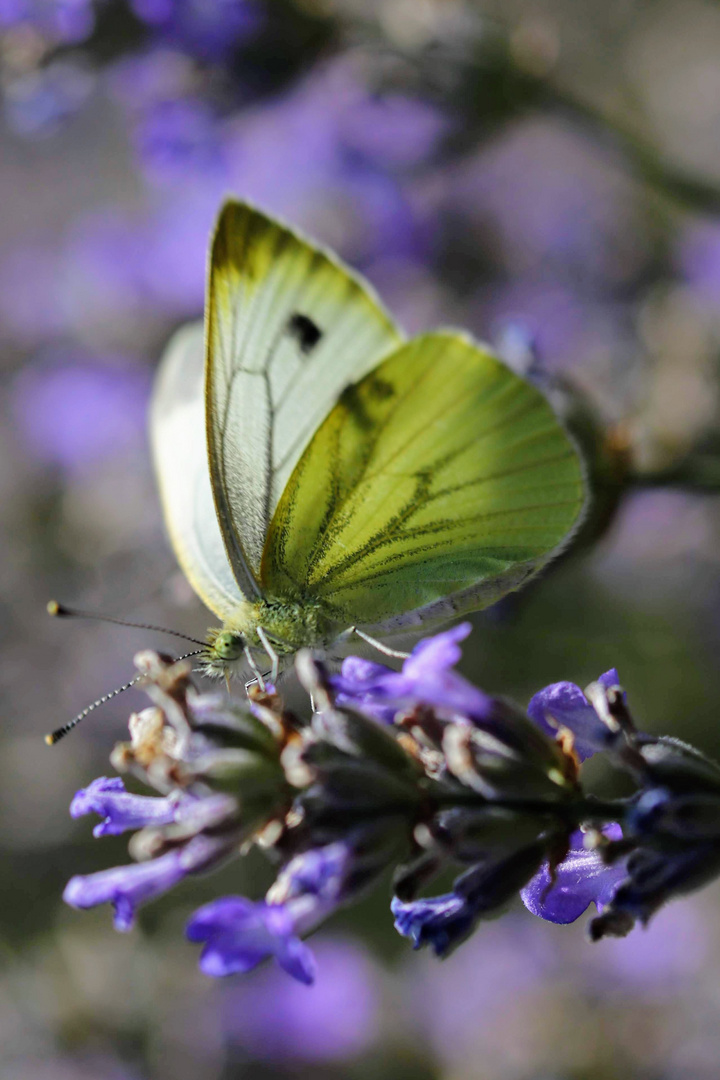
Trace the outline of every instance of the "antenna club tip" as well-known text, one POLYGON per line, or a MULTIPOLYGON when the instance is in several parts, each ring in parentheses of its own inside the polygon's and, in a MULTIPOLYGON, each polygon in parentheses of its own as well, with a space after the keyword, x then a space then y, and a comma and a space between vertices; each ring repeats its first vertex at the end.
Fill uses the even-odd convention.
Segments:
POLYGON ((53 734, 46 734, 44 737, 44 741, 47 746, 53 746, 57 740, 56 739, 53 734))
POLYGON ((54 616, 59 616, 63 614, 63 609, 61 605, 55 600, 49 600, 46 606, 46 609, 49 615, 54 616))

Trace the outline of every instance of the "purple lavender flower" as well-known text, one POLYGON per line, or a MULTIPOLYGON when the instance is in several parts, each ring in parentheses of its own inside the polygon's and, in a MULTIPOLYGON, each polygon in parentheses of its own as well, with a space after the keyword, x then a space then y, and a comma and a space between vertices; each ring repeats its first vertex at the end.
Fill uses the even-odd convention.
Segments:
POLYGON ((395 920, 395 927, 401 935, 410 938, 415 949, 429 944, 438 957, 446 956, 453 946, 464 940, 472 930, 474 921, 473 914, 465 900, 453 893, 405 902, 394 896, 391 902, 391 910, 395 920))
POLYGON ((312 898, 313 917, 318 916, 321 905, 332 909, 341 899, 343 886, 352 862, 352 848, 348 843, 336 842, 320 848, 311 849, 296 856, 287 864, 272 887, 268 896, 273 903, 293 901, 302 898, 312 898))
POLYGON ((351 863, 351 851, 346 844, 336 843, 295 856, 281 873, 264 902, 254 903, 242 897, 227 897, 208 904, 193 915, 186 930, 189 940, 206 942, 200 961, 201 969, 208 975, 219 976, 250 970, 267 957, 274 956, 283 969, 300 981, 309 984, 315 980, 315 965, 311 951, 300 941, 300 936, 313 930, 341 902, 344 882, 351 863))
MULTIPOLYGON (((594 902, 599 912, 610 903, 618 886, 626 876, 624 860, 609 865, 603 861, 601 850, 586 848, 584 842, 587 835, 578 829, 570 838, 570 850, 551 876, 548 861, 520 892, 524 904, 532 914, 557 924, 565 924, 573 922, 583 914, 590 904, 594 902)), ((622 831, 619 825, 610 824, 602 830, 608 840, 618 840, 622 838, 622 831)))
POLYGON ((132 927, 138 906, 163 894, 190 874, 207 867, 225 853, 226 846, 223 842, 203 836, 196 836, 185 846, 149 861, 114 868, 89 875, 72 877, 64 890, 63 898, 70 906, 86 909, 109 901, 114 907, 114 923, 117 930, 126 931, 132 927))
MULTIPOLYGON (((559 727, 566 727, 574 735, 574 750, 582 762, 597 751, 606 750, 617 740, 619 729, 613 730, 604 722, 578 686, 569 682, 560 682, 547 686, 532 697, 527 710, 529 716, 545 731, 550 735, 556 734, 559 727)), ((620 685, 617 670, 613 668, 599 676, 598 683, 607 688, 620 685)))
POLYGON ((88 787, 77 792, 70 805, 70 814, 74 819, 92 812, 99 815, 105 819, 93 828, 93 836, 97 838, 106 835, 117 835, 127 831, 145 827, 166 825, 177 821, 187 804, 196 802, 193 798, 177 793, 166 797, 140 796, 126 792, 122 779, 101 777, 91 783, 88 787))
POLYGON ((410 938, 416 949, 428 944, 438 957, 445 957, 467 938, 481 919, 492 916, 508 903, 536 869, 543 855, 542 843, 535 843, 514 852, 507 858, 484 862, 465 873, 455 881, 452 893, 432 898, 403 902, 396 897, 390 902, 396 928, 402 935, 410 938))
POLYGON ((217 977, 251 970, 264 959, 274 956, 281 967, 299 981, 309 985, 315 979, 315 963, 311 952, 298 937, 297 921, 294 917, 291 905, 256 903, 239 896, 230 896, 211 902, 194 913, 185 931, 190 942, 206 942, 199 964, 205 974, 217 977))
POLYGON ((343 660, 340 674, 333 676, 331 680, 338 705, 359 708, 380 722, 391 724, 397 712, 397 705, 392 698, 389 704, 381 701, 388 684, 388 678, 396 674, 384 665, 375 661, 352 655, 343 660))
POLYGON ((422 640, 416 645, 410 657, 404 662, 400 673, 381 665, 350 656, 343 662, 341 673, 330 680, 339 704, 353 705, 382 720, 391 720, 391 713, 414 704, 423 704, 449 716, 458 715, 478 719, 487 716, 491 708, 491 699, 451 669, 461 658, 460 644, 472 630, 471 623, 462 623, 452 629, 422 640))

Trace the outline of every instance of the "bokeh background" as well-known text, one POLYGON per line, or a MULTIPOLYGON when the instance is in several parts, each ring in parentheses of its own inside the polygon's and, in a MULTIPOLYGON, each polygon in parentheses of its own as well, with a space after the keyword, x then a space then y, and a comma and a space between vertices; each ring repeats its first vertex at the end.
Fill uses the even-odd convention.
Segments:
POLYGON ((320 977, 310 990, 270 967, 218 984, 197 973, 195 948, 183 942, 183 920, 196 904, 227 891, 262 896, 269 874, 259 855, 148 907, 129 936, 113 932, 109 910, 71 912, 59 899, 68 876, 126 861, 123 838, 91 841, 89 821, 71 822, 66 809, 75 790, 109 769, 107 755, 142 696, 128 691, 51 752, 41 735, 132 675, 132 654, 144 645, 172 648, 172 639, 100 624, 52 621, 44 613, 49 597, 202 635, 210 620, 178 571, 164 536, 146 442, 147 397, 162 346, 177 324, 201 314, 206 236, 223 193, 248 196, 333 246, 372 280, 409 331, 446 323, 466 326, 517 361, 533 353, 541 370, 574 386, 611 441, 632 448, 633 466, 608 499, 605 527, 526 591, 476 619, 463 670, 484 687, 525 701, 544 684, 566 678, 584 684, 616 664, 640 722, 650 731, 677 734, 720 756, 720 506, 712 491, 720 486, 720 3, 697 0, 154 0, 0 0, 0 605, 0 1075, 3 1080, 280 1080, 303 1077, 397 1080, 660 1080, 717 1078, 720 1055, 720 887, 673 905, 624 941, 587 945, 582 926, 550 927, 519 909, 484 927, 446 963, 410 951, 393 932, 386 890, 334 919, 316 938, 320 977))

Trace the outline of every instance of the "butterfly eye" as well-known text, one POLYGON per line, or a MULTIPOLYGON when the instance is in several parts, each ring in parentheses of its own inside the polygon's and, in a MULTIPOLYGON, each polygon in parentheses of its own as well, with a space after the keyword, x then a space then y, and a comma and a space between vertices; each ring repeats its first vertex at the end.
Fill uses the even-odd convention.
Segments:
POLYGON ((242 655, 245 643, 242 635, 234 632, 225 631, 218 634, 214 644, 214 653, 221 659, 227 661, 233 661, 237 659, 242 655))

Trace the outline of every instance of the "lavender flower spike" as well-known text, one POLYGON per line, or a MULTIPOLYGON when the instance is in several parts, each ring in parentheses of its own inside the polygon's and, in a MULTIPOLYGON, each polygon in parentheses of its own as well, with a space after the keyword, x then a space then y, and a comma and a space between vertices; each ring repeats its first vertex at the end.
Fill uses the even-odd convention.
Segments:
POLYGON ((131 722, 131 740, 113 751, 115 767, 145 780, 159 795, 147 798, 127 793, 121 780, 102 777, 75 795, 71 815, 100 814, 95 836, 139 828, 130 844, 137 863, 71 879, 64 900, 80 909, 111 902, 118 930, 130 929, 139 906, 254 842, 275 850, 280 873, 262 901, 226 895, 197 910, 187 925, 187 938, 202 945, 200 969, 212 977, 247 971, 269 958, 304 985, 315 981, 315 961, 303 938, 392 869, 397 893, 391 904, 397 930, 419 946, 446 957, 484 921, 499 914, 519 893, 530 912, 555 923, 572 923, 594 902, 600 913, 590 921, 590 938, 625 935, 637 921, 645 924, 669 899, 694 890, 720 876, 720 767, 678 739, 645 735, 635 727, 612 669, 585 691, 568 682, 549 685, 532 699, 528 715, 506 700, 489 698, 454 671, 469 624, 421 641, 399 672, 352 657, 335 678, 308 652, 300 653, 297 672, 316 705, 310 723, 301 723, 274 692, 257 692, 248 706, 192 694, 188 666, 146 652, 139 658, 156 708, 131 722), (601 799, 585 790, 583 773, 557 732, 573 734, 580 758, 604 749, 618 768, 627 770, 635 790, 623 799, 601 799), (421 887, 454 865, 465 869, 445 895, 416 899, 421 887), (595 849, 583 841, 602 825, 603 838, 595 849), (357 708, 338 706, 341 695, 357 708), (389 723, 380 728, 367 713, 389 723))
MULTIPOLYGON (((528 706, 528 715, 548 734, 552 736, 556 734, 559 726, 569 729, 575 737, 574 749, 582 762, 598 751, 607 750, 617 737, 617 733, 611 730, 602 720, 579 686, 569 682, 559 682, 546 687, 534 695, 528 706)), ((613 668, 601 675, 597 682, 608 688, 619 685, 618 672, 613 668)))
POLYGON ((88 787, 76 792, 70 807, 70 813, 73 819, 93 812, 105 819, 93 828, 93 836, 97 838, 106 835, 118 835, 126 831, 151 826, 160 826, 175 823, 180 807, 189 801, 194 801, 187 797, 162 797, 134 795, 126 791, 122 779, 101 777, 94 780, 88 787))
POLYGON ((223 842, 198 835, 185 846, 148 861, 117 867, 85 876, 75 876, 66 885, 63 895, 65 902, 74 907, 84 909, 110 902, 114 909, 114 924, 117 930, 126 931, 132 927, 138 907, 167 891, 189 874, 203 868, 214 861, 222 852, 223 842))

